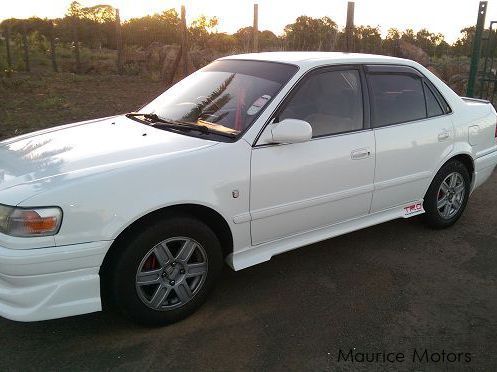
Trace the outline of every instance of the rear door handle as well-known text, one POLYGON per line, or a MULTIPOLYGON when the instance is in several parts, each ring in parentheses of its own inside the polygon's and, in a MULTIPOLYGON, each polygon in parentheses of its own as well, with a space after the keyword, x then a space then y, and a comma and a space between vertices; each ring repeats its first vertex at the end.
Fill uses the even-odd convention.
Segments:
POLYGON ((449 139, 450 135, 450 134, 448 130, 443 130, 440 134, 439 132, 438 139, 440 142, 449 139))
POLYGON ((354 160, 358 160, 368 158, 370 157, 371 153, 370 149, 366 148, 361 148, 363 149, 358 149, 351 152, 351 159, 354 160))

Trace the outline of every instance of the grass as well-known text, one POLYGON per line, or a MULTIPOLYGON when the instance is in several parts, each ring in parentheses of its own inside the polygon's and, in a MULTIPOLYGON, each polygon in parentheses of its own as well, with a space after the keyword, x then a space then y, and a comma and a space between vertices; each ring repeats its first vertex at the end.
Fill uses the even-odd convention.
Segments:
POLYGON ((74 74, 75 64, 73 46, 58 42, 56 49, 57 62, 59 73, 53 73, 48 43, 31 43, 29 53, 31 72, 26 74, 23 50, 19 40, 11 41, 12 69, 11 76, 7 78, 7 67, 5 42, 0 39, 0 140, 13 136, 56 125, 118 114, 136 110, 166 89, 164 83, 152 80, 150 76, 138 76, 139 68, 135 71, 128 71, 130 66, 125 66, 124 76, 116 75, 116 50, 80 48, 81 69, 85 74, 74 74))
POLYGON ((152 99, 167 88, 163 83, 155 82, 145 78, 136 76, 101 75, 77 75, 70 73, 54 73, 34 74, 15 73, 11 78, 0 77, 0 140, 21 134, 57 125, 123 113, 135 110, 152 99))
MULTIPOLYGON (((20 134, 56 125, 117 114, 135 110, 166 89, 163 83, 157 81, 160 68, 148 72, 148 76, 138 76, 141 72, 140 65, 130 63, 124 66, 124 76, 116 76, 116 51, 105 49, 89 49, 83 46, 80 50, 83 74, 79 75, 73 73, 75 67, 73 47, 68 44, 58 43, 56 50, 59 73, 53 73, 48 45, 31 43, 30 52, 31 73, 22 72, 25 68, 21 44, 18 40, 11 43, 13 66, 12 76, 7 78, 5 72, 7 68, 5 46, 5 42, 0 39, 0 140, 20 134)), ((431 62, 438 75, 460 94, 465 94, 470 61, 465 57, 447 57, 433 58, 431 62)))
MULTIPOLYGON (((93 73, 116 74, 116 51, 108 49, 90 49, 84 46, 80 46, 80 60, 83 71, 88 71, 93 73)), ((49 45, 46 43, 31 43, 29 49, 29 60, 31 72, 36 73, 44 73, 52 71, 52 63, 50 57, 49 45)), ((56 60, 59 72, 75 72, 75 66, 74 47, 66 43, 57 43, 56 48, 56 60)), ((12 69, 22 73, 26 69, 24 52, 19 40, 14 40, 10 42, 11 52, 12 69)), ((7 68, 7 58, 5 45, 5 41, 0 40, 0 74, 4 73, 7 68)))

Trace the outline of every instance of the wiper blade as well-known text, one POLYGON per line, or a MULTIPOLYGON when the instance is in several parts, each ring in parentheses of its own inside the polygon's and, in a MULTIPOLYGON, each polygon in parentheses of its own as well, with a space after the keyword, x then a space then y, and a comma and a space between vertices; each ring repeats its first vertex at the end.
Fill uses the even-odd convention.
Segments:
POLYGON ((139 116, 151 121, 151 126, 159 128, 163 126, 174 129, 190 131, 188 130, 195 130, 200 132, 204 134, 209 134, 213 133, 231 138, 235 138, 235 135, 214 130, 204 125, 169 119, 159 117, 156 113, 129 113, 124 116, 132 118, 139 116))
POLYGON ((167 127, 183 130, 196 130, 208 134, 210 133, 207 127, 193 124, 191 123, 183 122, 161 118, 157 114, 153 113, 129 113, 124 116, 131 118, 134 117, 138 117, 140 116, 152 122, 146 124, 155 127, 161 127, 160 123, 163 124, 167 127))

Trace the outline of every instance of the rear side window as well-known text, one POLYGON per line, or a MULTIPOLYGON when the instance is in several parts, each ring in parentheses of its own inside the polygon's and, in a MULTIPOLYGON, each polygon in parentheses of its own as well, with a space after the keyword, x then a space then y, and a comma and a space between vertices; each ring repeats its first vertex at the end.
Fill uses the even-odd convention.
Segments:
POLYGON ((422 80, 414 75, 400 74, 369 74, 368 79, 371 93, 372 115, 373 126, 378 127, 426 118, 427 114, 422 80))
POLYGON ((444 115, 445 114, 447 114, 452 112, 452 111, 449 105, 445 99, 442 95, 432 84, 427 84, 426 82, 426 84, 430 89, 435 96, 437 97, 438 101, 442 107, 444 115))
POLYGON ((427 116, 430 117, 438 116, 444 114, 444 112, 433 92, 427 84, 424 84, 425 88, 426 101, 427 109, 427 116))
POLYGON ((311 125, 313 132, 313 137, 319 137, 363 129, 363 102, 360 76, 358 70, 338 70, 315 73, 310 76, 299 86, 278 116, 280 121, 287 118, 298 119, 306 121, 311 125))

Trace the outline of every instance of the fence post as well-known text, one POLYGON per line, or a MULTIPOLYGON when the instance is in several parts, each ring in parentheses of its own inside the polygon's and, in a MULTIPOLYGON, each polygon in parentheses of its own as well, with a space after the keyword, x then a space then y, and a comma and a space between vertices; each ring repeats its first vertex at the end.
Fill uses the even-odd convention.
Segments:
POLYGON ((115 9, 116 15, 115 14, 116 20, 116 35, 117 57, 117 70, 120 75, 123 73, 123 64, 122 57, 123 51, 122 32, 119 9, 115 9))
POLYGON ((256 3, 254 3, 254 7, 253 24, 253 30, 252 28, 253 34, 253 52, 258 52, 258 4, 256 3))
POLYGON ((22 38, 24 54, 25 67, 25 71, 29 72, 31 71, 30 67, 29 52, 29 47, 27 37, 27 28, 26 23, 23 22, 22 31, 22 38))
POLYGON ((183 77, 186 77, 188 74, 188 45, 187 47, 188 41, 187 35, 186 14, 186 10, 184 5, 182 5, 181 8, 181 43, 181 49, 183 64, 183 77))
POLYGON ((76 16, 73 16, 73 21, 72 19, 73 27, 73 40, 75 48, 74 50, 76 66, 76 73, 80 74, 81 70, 80 52, 79 45, 79 39, 78 24, 78 20, 76 16))
POLYGON ((6 35, 5 33, 6 41, 6 47, 7 67, 7 76, 9 76, 10 77, 12 69, 12 63, 10 47, 10 27, 8 24, 6 27, 6 35))
POLYGON ((468 82, 467 91, 466 95, 469 97, 474 97, 474 90, 479 63, 480 57, 481 41, 484 28, 485 19, 487 8, 487 1, 480 1, 478 10, 478 14, 476 28, 474 37, 473 42, 472 54, 471 58, 470 71, 468 82))
POLYGON ((49 28, 50 28, 49 32, 50 50, 52 66, 54 72, 58 72, 58 69, 56 61, 56 51, 54 31, 54 25, 52 21, 49 21, 49 28))
POLYGON ((349 1, 347 7, 347 16, 345 32, 346 42, 346 51, 351 53, 354 49, 353 41, 354 19, 354 9, 355 3, 351 1, 349 1))

